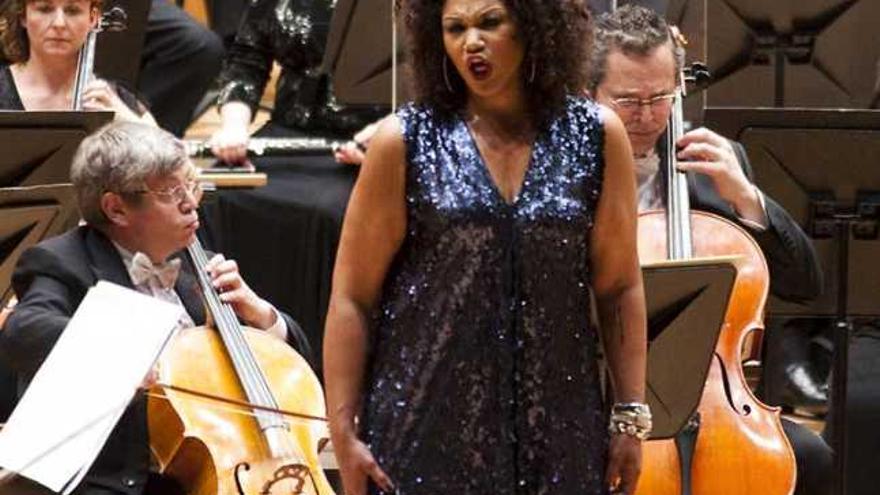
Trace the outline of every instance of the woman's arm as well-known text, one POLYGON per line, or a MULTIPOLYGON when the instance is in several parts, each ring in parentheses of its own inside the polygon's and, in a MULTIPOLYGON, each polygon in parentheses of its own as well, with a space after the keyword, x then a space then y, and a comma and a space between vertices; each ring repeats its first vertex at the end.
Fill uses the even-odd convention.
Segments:
POLYGON ((603 115, 605 123, 605 164, 603 185, 591 238, 592 287, 596 298, 600 327, 614 391, 614 400, 621 402, 644 401, 646 346, 646 317, 642 281, 637 249, 637 216, 635 178, 631 149, 622 124, 613 112, 605 111, 603 115))
POLYGON ((114 120, 118 121, 137 122, 155 127, 159 126, 145 105, 139 100, 135 94, 129 91, 122 85, 111 83, 102 79, 93 79, 86 87, 83 93, 83 109, 94 111, 111 111, 115 112, 114 120))
POLYGON ((367 476, 386 490, 390 490, 390 481, 377 465, 366 447, 357 437, 356 416, 361 406, 363 378, 367 363, 369 336, 369 316, 378 301, 388 269, 403 240, 406 227, 405 182, 405 147, 397 118, 386 119, 379 129, 366 156, 346 212, 333 278, 333 285, 323 344, 324 370, 330 431, 346 493, 350 495, 365 494, 367 476))
POLYGON ((257 0, 248 4, 235 38, 227 53, 221 72, 218 78, 222 89, 218 98, 219 112, 221 116, 221 127, 210 139, 212 151, 221 161, 232 163, 242 163, 247 161, 247 146, 249 139, 248 127, 255 113, 270 75, 273 62, 279 55, 275 52, 268 29, 275 21, 275 9, 278 4, 277 0, 257 0))
MULTIPOLYGON (((612 111, 603 108, 603 119, 605 123, 604 174, 603 186, 591 235, 592 286, 596 300, 602 339, 612 383, 614 403, 636 402, 643 403, 645 399, 646 337, 646 313, 641 273, 637 250, 637 211, 635 177, 631 148, 622 123, 612 111)), ((616 434, 611 441, 607 479, 609 484, 619 486, 623 493, 630 494, 634 492, 641 464, 640 441, 630 435, 616 434)))
POLYGON ((210 140, 212 152, 219 160, 229 163, 241 163, 247 161, 247 147, 249 140, 249 132, 248 127, 251 121, 252 115, 251 107, 243 101, 229 101, 220 106, 221 126, 212 136, 210 140))

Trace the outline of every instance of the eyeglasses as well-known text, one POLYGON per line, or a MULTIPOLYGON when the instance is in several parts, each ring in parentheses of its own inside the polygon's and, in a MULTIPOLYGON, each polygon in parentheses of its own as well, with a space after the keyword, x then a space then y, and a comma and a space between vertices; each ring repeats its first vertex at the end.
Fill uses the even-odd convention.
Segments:
POLYGON ((152 194, 157 197, 164 203, 173 204, 173 203, 180 204, 188 198, 188 194, 193 197, 197 203, 200 200, 203 193, 201 182, 191 178, 184 183, 169 189, 161 190, 144 189, 142 190, 130 191, 134 194, 152 194))
POLYGON ((654 111, 667 107, 675 97, 676 93, 667 93, 644 99, 630 97, 626 97, 611 99, 610 102, 621 111, 628 112, 632 112, 637 110, 644 106, 648 107, 654 111))

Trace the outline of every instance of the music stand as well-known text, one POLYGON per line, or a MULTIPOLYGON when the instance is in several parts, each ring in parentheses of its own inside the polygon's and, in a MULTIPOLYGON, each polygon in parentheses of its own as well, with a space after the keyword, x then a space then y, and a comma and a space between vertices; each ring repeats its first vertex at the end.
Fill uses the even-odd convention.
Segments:
POLYGON ((648 348, 646 398, 652 410, 653 422, 652 439, 672 438, 682 431, 698 408, 736 275, 733 263, 734 257, 717 257, 676 262, 663 262, 642 267, 648 317, 648 348))
POLYGON ((70 166, 74 152, 83 138, 91 132, 112 119, 112 112, 0 112, 0 139, 4 152, 0 158, 0 265, 0 302, 5 304, 12 294, 10 283, 12 271, 22 251, 46 237, 59 233, 75 225, 78 218, 70 180, 70 166))
POLYGON ((708 106, 826 107, 868 108, 873 96, 877 63, 880 58, 880 44, 870 42, 876 32, 876 22, 880 15, 880 3, 875 0, 726 0, 706 2, 707 64, 712 70, 715 79, 707 94, 708 106))
POLYGON ((14 268, 20 256, 24 250, 45 238, 61 233, 77 224, 78 216, 72 185, 68 184, 49 185, 25 187, 0 188, 0 302, 4 306, 12 296, 11 279, 14 268))
POLYGON ((0 187, 9 187, 66 183, 70 182, 69 169, 73 154, 84 137, 112 119, 113 112, 0 112, 0 142, 4 151, 0 159, 0 187))
POLYGON ((778 316, 809 316, 833 318, 842 314, 858 317, 879 317, 880 311, 880 267, 876 262, 880 249, 877 231, 876 193, 880 192, 880 168, 876 164, 880 151, 880 111, 851 110, 707 108, 704 116, 707 125, 721 134, 742 143, 746 148, 757 185, 769 196, 781 204, 812 238, 825 275, 823 296, 806 306, 771 298, 769 312, 778 316), (862 220, 853 219, 855 230, 843 238, 836 238, 833 215, 860 215, 862 220), (837 256, 843 250, 851 268, 843 273, 837 256), (842 312, 837 297, 843 292, 846 296, 842 312))
POLYGON ((779 314, 833 317, 835 321, 833 374, 834 412, 833 431, 837 473, 836 494, 846 494, 846 416, 849 337, 852 331, 854 317, 880 318, 880 268, 876 262, 880 247, 880 171, 875 159, 880 151, 880 111, 783 109, 729 109, 707 108, 706 122, 721 133, 739 141, 746 147, 757 183, 768 195, 781 203, 811 236, 826 275, 824 295, 808 308, 773 300, 770 308, 779 314))
MULTIPOLYGON (((392 25, 393 0, 338 0, 333 13, 322 67, 325 72, 332 75, 334 95, 339 102, 346 105, 390 106, 394 100, 391 83, 396 80, 398 102, 407 100, 407 86, 404 82, 406 70, 403 63, 399 63, 396 72, 392 71, 392 54, 394 43, 392 25)), ((403 56, 403 31, 399 22, 397 47, 399 62, 403 56)))

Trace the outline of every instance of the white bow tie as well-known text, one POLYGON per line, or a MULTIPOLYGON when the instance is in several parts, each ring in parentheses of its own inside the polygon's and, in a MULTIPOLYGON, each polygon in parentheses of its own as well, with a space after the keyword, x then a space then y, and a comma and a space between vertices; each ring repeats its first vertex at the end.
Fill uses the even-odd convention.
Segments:
POLYGON ((180 270, 181 262, 180 258, 171 260, 159 265, 154 265, 147 255, 141 252, 137 252, 133 257, 129 272, 130 277, 135 285, 140 285, 147 282, 153 277, 163 289, 172 289, 176 282, 180 270))

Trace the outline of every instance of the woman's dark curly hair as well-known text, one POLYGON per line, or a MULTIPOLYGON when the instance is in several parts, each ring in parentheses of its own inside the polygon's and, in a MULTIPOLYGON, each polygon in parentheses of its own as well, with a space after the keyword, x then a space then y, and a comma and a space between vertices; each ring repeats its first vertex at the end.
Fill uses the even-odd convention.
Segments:
MULTIPOLYGON (((521 72, 530 110, 535 121, 539 123, 548 121, 562 109, 567 95, 585 87, 588 55, 592 36, 590 17, 583 0, 503 0, 514 20, 520 40, 523 44, 525 55, 521 72)), ((467 96, 465 83, 449 60, 448 74, 452 91, 446 85, 443 70, 444 60, 447 56, 444 48, 442 25, 442 11, 445 0, 403 0, 401 7, 407 28, 408 58, 412 73, 413 92, 416 102, 432 106, 443 114, 450 115, 459 111, 465 106, 467 96)))
MULTIPOLYGON (((31 0, 1 0, 0 5, 0 51, 2 51, 2 59, 10 63, 19 63, 26 62, 29 58, 29 42, 27 33, 22 24, 26 6, 31 0)), ((101 10, 103 0, 89 0, 90 8, 101 10)))

